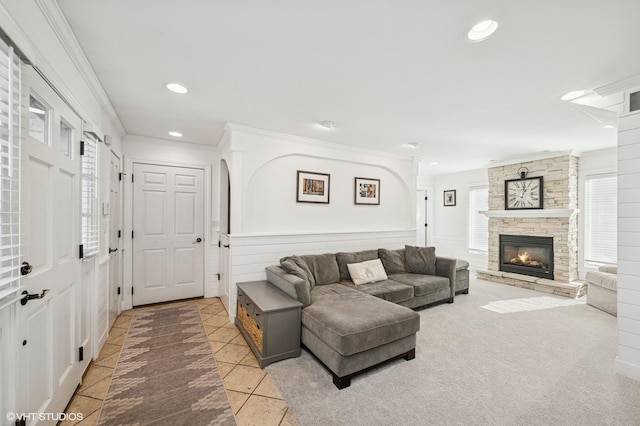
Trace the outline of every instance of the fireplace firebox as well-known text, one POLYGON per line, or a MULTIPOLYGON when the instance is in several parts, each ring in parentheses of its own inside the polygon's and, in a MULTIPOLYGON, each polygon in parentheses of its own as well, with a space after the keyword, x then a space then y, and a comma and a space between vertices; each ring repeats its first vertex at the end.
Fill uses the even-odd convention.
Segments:
POLYGON ((500 271, 510 272, 554 280, 554 268, 553 237, 526 236, 520 235, 505 235, 501 234, 499 240, 500 241, 499 262, 500 271))

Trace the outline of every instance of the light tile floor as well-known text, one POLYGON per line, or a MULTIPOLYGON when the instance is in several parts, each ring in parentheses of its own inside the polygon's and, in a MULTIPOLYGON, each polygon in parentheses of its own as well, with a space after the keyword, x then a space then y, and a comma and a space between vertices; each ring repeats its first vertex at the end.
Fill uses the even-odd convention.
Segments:
POLYGON ((125 311, 118 317, 110 331, 109 336, 97 359, 92 362, 84 375, 82 384, 76 391, 66 410, 67 413, 83 413, 83 420, 79 422, 62 422, 64 426, 74 425, 85 426, 95 425, 108 390, 112 375, 128 332, 134 313, 187 304, 196 304, 199 308, 205 329, 232 408, 238 425, 275 426, 287 426, 298 425, 298 421, 288 407, 268 372, 259 368, 258 362, 235 325, 229 322, 226 310, 218 297, 166 303, 143 307, 125 311))

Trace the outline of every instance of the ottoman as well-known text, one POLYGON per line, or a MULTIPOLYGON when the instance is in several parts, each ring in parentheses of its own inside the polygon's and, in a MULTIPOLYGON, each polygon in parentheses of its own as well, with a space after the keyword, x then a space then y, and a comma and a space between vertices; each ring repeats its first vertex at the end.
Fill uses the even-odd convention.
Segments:
POLYGON ((349 386, 352 376, 363 370, 391 359, 401 357, 411 361, 415 356, 416 334, 420 327, 420 315, 412 310, 340 284, 315 286, 311 293, 312 303, 302 310, 302 343, 332 372, 334 385, 341 389, 349 386))

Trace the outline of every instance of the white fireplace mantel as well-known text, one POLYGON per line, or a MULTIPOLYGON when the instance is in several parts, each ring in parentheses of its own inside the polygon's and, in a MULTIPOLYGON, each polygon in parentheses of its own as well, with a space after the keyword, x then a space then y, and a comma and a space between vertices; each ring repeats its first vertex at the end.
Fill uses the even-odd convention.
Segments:
POLYGON ((580 209, 524 209, 522 210, 501 210, 479 211, 479 213, 491 218, 555 218, 570 217, 580 212, 580 209))

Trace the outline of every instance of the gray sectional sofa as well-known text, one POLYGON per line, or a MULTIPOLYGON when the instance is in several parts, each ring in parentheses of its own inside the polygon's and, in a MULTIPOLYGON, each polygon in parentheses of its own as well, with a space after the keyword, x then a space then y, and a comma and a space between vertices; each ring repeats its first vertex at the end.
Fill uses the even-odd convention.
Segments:
POLYGON ((266 267, 267 279, 286 293, 303 303, 301 341, 333 374, 333 382, 340 389, 349 386, 352 375, 392 358, 403 357, 408 360, 415 358, 416 333, 420 327, 420 316, 411 309, 445 301, 452 303, 456 293, 468 292, 468 262, 461 263, 449 258, 436 257, 434 248, 405 246, 405 249, 391 250, 381 249, 347 253, 296 256, 284 257, 279 265, 266 267), (380 258, 386 278, 375 282, 356 285, 350 274, 350 267, 380 258), (463 280, 456 281, 457 272, 463 280))

